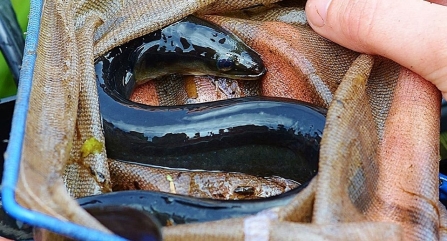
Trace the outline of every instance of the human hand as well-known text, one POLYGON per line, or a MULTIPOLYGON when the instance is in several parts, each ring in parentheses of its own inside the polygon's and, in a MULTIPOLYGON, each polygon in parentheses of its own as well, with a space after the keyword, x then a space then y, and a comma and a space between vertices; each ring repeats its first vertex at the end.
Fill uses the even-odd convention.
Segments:
POLYGON ((306 6, 306 14, 310 25, 319 34, 343 46, 359 52, 379 55, 389 58, 415 72, 434 84, 442 93, 444 98, 447 99, 447 30, 445 26, 447 22, 447 7, 440 4, 447 5, 447 0, 431 1, 439 4, 419 0, 395 0, 389 1, 373 0, 369 1, 349 0, 308 0, 306 6))

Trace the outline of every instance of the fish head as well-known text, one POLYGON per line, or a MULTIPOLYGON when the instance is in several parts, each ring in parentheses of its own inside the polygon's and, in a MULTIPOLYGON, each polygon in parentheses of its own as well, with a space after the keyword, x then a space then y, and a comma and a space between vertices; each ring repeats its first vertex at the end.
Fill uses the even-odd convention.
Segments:
POLYGON ((244 79, 242 80, 258 79, 264 75, 266 71, 266 69, 260 56, 255 52, 247 47, 240 51, 233 51, 220 55, 216 59, 216 75, 221 77, 225 77, 233 79, 244 79))

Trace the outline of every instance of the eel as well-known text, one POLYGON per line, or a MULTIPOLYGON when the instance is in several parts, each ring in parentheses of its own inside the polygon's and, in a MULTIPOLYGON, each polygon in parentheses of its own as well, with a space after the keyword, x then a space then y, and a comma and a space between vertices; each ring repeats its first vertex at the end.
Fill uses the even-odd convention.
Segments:
POLYGON ((99 100, 108 157, 123 163, 134 163, 154 167, 160 166, 185 170, 199 170, 244 173, 261 177, 280 176, 301 183, 298 187, 276 196, 252 200, 227 201, 189 197, 141 190, 131 191, 123 191, 95 196, 83 200, 100 205, 106 204, 108 199, 112 204, 140 206, 145 210, 154 209, 176 216, 175 212, 196 208, 197 212, 188 212, 181 215, 188 219, 199 221, 205 221, 256 213, 266 208, 284 205, 309 182, 316 173, 318 168, 319 143, 325 123, 326 110, 303 102, 283 98, 261 97, 253 97, 232 99, 207 103, 176 106, 149 106, 130 101, 129 97, 136 85, 142 84, 148 79, 159 77, 172 73, 178 74, 213 75, 238 79, 259 79, 266 71, 259 56, 236 38, 223 31, 216 33, 215 26, 194 17, 190 16, 177 23, 116 48, 96 60, 95 65, 98 81, 99 100), (181 200, 177 211, 166 211, 164 206, 157 206, 157 197, 161 198, 162 203, 168 203, 172 200, 181 200), (151 197, 151 203, 138 203, 147 197, 151 197), (200 214, 204 217, 193 217, 200 214))
POLYGON ((248 200, 219 200, 195 198, 174 194, 150 191, 137 191, 133 190, 107 193, 98 195, 84 197, 77 200, 81 207, 87 210, 96 210, 105 207, 111 206, 130 207, 146 213, 154 217, 163 226, 167 226, 199 222, 204 222, 255 214, 263 210, 280 206, 285 205, 292 200, 294 196, 307 185, 303 185, 296 189, 278 196, 264 199, 248 200))
POLYGON ((243 98, 208 103, 177 106, 149 106, 136 103, 128 99, 135 85, 143 83, 146 77, 151 78, 162 76, 166 73, 197 74, 210 74, 234 78, 253 79, 260 78, 265 71, 262 61, 257 54, 235 37, 216 26, 193 16, 189 16, 181 21, 116 48, 96 60, 95 69, 97 73, 100 109, 102 117, 108 157, 116 160, 156 166, 213 171, 238 172, 259 176, 279 176, 303 183, 309 181, 315 174, 317 169, 319 144, 325 120, 325 110, 302 102, 288 99, 260 97, 243 98), (164 67, 168 70, 155 70, 149 60, 164 62, 170 59, 176 63, 164 67), (232 68, 218 71, 223 56, 233 56, 232 68), (158 73, 154 75, 142 70, 143 66, 158 73), (198 70, 183 69, 186 65, 195 66, 198 70), (203 55, 203 51, 213 53, 203 55), (246 160, 238 164, 239 160, 246 160))
POLYGON ((97 59, 104 64, 102 73, 106 82, 116 95, 129 99, 136 85, 140 85, 149 80, 172 74, 187 75, 210 75, 235 79, 251 80, 258 79, 263 76, 266 70, 259 55, 235 36, 219 26, 202 19, 190 15, 175 23, 124 44, 115 48, 97 59))
POLYGON ((100 205, 84 207, 85 210, 94 217, 102 224, 112 231, 114 233, 128 240, 137 241, 162 241, 161 226, 155 217, 146 211, 133 207, 116 204, 114 205, 100 205))

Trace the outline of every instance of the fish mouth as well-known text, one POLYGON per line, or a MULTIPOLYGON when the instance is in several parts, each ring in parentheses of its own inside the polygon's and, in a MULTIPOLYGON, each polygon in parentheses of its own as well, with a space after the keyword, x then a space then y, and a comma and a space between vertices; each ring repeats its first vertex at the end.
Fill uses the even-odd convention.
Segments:
POLYGON ((253 71, 253 73, 251 74, 236 74, 225 76, 227 78, 239 80, 255 80, 259 79, 264 75, 266 74, 267 70, 266 68, 262 68, 262 70, 258 71, 253 71))
POLYGON ((261 71, 257 74, 251 75, 248 76, 254 78, 259 78, 266 74, 267 70, 264 66, 261 71))

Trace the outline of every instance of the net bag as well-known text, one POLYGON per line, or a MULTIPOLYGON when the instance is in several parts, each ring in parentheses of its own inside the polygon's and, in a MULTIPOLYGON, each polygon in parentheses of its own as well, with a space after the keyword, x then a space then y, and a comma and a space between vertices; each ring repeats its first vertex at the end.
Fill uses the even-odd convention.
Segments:
MULTIPOLYGON (((446 210, 438 200, 439 123, 440 93, 434 86, 409 70, 381 57, 360 54, 341 47, 317 35, 306 22, 302 1, 277 2, 273 0, 243 1, 186 0, 174 1, 157 0, 69 1, 48 0, 44 1, 34 73, 15 197, 19 204, 28 209, 105 232, 111 232, 78 205, 74 198, 113 191, 99 110, 94 59, 115 47, 177 21, 191 14, 215 23, 232 32, 260 54, 268 71, 261 81, 260 95, 291 98, 311 103, 328 109, 326 122, 320 149, 319 171, 307 187, 293 198, 289 204, 245 217, 164 227, 162 231, 164 240, 432 240, 445 239, 446 210), (83 154, 82 147, 92 137, 101 143, 100 152, 83 154)), ((53 234, 41 232, 39 240, 56 240, 53 234)))

